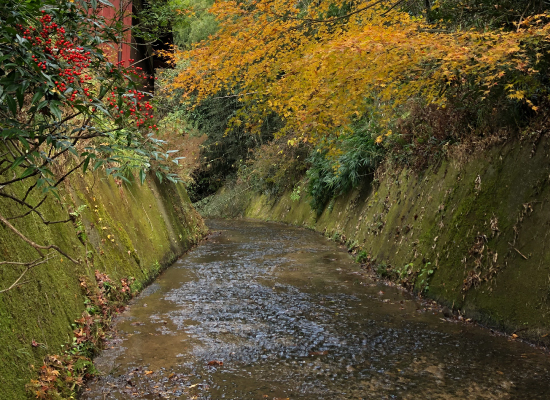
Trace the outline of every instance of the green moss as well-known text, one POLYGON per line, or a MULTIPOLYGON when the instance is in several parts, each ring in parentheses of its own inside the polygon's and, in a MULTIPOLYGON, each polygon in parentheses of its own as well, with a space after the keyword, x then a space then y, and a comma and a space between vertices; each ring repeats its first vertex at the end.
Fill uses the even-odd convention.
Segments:
MULTIPOLYGON (((57 254, 52 260, 29 271, 24 279, 27 283, 0 295, 0 382, 3 398, 16 399, 26 398, 25 385, 36 373, 45 355, 58 353, 69 340, 72 333, 71 323, 84 311, 84 297, 77 278, 84 275, 92 279, 95 268, 106 273, 115 280, 130 276, 136 277, 136 287, 142 287, 206 232, 202 219, 192 208, 184 189, 171 184, 161 185, 150 177, 143 186, 135 182, 127 188, 119 188, 112 179, 98 173, 93 175, 73 176, 60 191, 61 201, 49 198, 40 209, 49 219, 64 220, 68 213, 81 205, 86 205, 81 216, 88 240, 83 244, 78 238, 73 223, 45 225, 34 214, 13 221, 16 228, 38 243, 54 243, 82 262, 77 266, 57 254), (41 344, 37 348, 31 345, 32 339, 41 344)), ((0 253, 3 259, 27 261, 37 257, 36 251, 24 243, 4 226, 0 224, 0 253)), ((20 269, 3 267, 0 271, 0 288, 8 287, 19 275, 20 269)), ((0 199, 0 206, 4 215, 17 215, 22 211, 14 204, 0 199)), ((30 202, 36 202, 38 198, 32 197, 30 202)))
POLYGON ((550 142, 544 139, 533 154, 532 144, 511 143, 484 151, 461 165, 451 160, 421 174, 386 166, 385 173, 374 186, 369 183, 335 199, 317 219, 309 206, 307 196, 292 202, 290 191, 275 199, 247 192, 246 188, 235 186, 223 190, 209 200, 219 208, 225 199, 240 195, 240 201, 225 201, 226 207, 233 207, 232 213, 254 218, 287 222, 295 225, 312 227, 328 236, 336 235, 372 257, 373 265, 382 265, 381 272, 398 280, 405 265, 413 269, 406 283, 415 285, 416 290, 449 306, 454 306, 483 323, 509 331, 522 329, 522 335, 537 339, 550 332, 550 248, 547 244, 550 233, 550 210, 546 204, 550 194, 550 142), (479 236, 483 239, 483 255, 478 266, 473 249, 479 236), (464 283, 470 271, 480 272, 481 280, 469 288, 464 283))

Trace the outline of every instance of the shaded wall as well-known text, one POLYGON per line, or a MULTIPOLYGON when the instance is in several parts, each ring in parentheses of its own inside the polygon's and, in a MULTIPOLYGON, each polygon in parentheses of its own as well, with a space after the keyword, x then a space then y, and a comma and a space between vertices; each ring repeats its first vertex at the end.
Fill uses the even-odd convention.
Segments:
POLYGON ((378 272, 408 283, 416 281, 415 290, 458 310, 481 322, 533 340, 550 344, 550 146, 548 140, 544 140, 536 146, 526 141, 500 146, 481 153, 463 162, 446 161, 436 168, 419 174, 406 169, 387 168, 374 183, 365 182, 363 186, 329 204, 318 219, 309 206, 309 200, 304 194, 299 201, 292 201, 288 192, 277 200, 237 189, 219 192, 205 208, 206 214, 235 215, 237 210, 246 217, 280 221, 308 227, 344 241, 358 253, 364 251, 369 265, 378 272))
MULTIPOLYGON (((40 208, 50 219, 62 219, 81 205, 85 205, 80 217, 87 236, 82 242, 77 236, 78 227, 72 223, 45 226, 35 214, 13 221, 16 228, 38 243, 56 244, 82 263, 76 265, 56 254, 54 259, 29 271, 22 281, 26 283, 8 292, 0 294, 0 399, 26 399, 24 386, 36 373, 45 355, 59 353, 62 346, 70 340, 72 333, 71 325, 84 311, 84 297, 79 284, 79 277, 86 276, 92 279, 96 269, 107 274, 115 280, 130 276, 134 276, 139 284, 145 284, 160 272, 161 267, 171 263, 202 236, 206 230, 202 220, 192 207, 183 186, 166 183, 161 184, 150 176, 142 186, 137 181, 128 187, 101 173, 82 175, 74 173, 60 191, 60 200, 50 199, 40 208), (33 340, 41 344, 37 348, 30 345, 33 340)), ((36 251, 23 242, 4 226, 0 224, 0 260, 28 261, 37 257, 36 251)), ((20 268, 1 266, 0 271, 0 288, 6 288, 19 276, 20 268)), ((15 205, 0 199, 0 205, 3 215, 10 216, 22 211, 15 205)))

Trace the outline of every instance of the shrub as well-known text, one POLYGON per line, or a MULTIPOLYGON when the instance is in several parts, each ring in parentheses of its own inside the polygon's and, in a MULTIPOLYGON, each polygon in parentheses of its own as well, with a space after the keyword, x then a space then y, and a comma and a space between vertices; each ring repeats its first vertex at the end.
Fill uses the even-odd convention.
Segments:
POLYGON ((376 118, 369 119, 361 119, 353 124, 350 132, 337 137, 332 137, 320 143, 310 156, 308 160, 312 167, 307 171, 308 183, 308 192, 311 196, 311 206, 320 216, 326 204, 331 198, 344 193, 355 187, 372 173, 382 158, 382 147, 377 145, 375 138, 379 136, 380 129, 376 124, 376 118))

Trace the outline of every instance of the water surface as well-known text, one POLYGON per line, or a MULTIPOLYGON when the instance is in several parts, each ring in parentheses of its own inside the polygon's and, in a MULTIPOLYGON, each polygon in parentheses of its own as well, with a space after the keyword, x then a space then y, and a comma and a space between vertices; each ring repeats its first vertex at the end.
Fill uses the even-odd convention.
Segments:
POLYGON ((547 353, 475 326, 447 321, 436 308, 431 309, 402 291, 376 282, 360 270, 345 250, 314 232, 275 223, 212 220, 207 223, 215 233, 168 269, 132 303, 116 322, 117 333, 95 362, 102 375, 90 382, 82 397, 86 399, 463 399, 550 399, 550 359, 547 353))

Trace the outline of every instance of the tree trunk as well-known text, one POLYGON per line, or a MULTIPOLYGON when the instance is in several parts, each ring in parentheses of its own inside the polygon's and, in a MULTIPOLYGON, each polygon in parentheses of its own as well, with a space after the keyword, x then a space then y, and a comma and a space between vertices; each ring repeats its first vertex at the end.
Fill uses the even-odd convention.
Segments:
POLYGON ((430 0, 425 0, 426 17, 426 21, 427 23, 431 23, 431 15, 430 17, 431 11, 431 4, 430 0))

